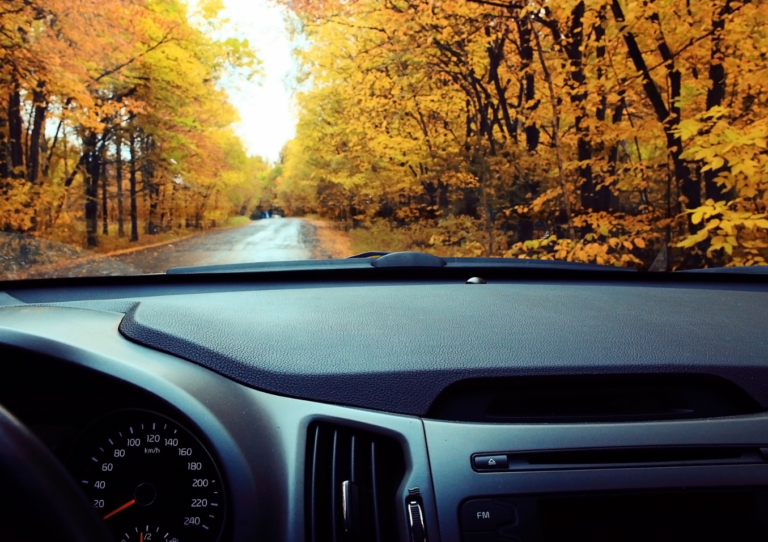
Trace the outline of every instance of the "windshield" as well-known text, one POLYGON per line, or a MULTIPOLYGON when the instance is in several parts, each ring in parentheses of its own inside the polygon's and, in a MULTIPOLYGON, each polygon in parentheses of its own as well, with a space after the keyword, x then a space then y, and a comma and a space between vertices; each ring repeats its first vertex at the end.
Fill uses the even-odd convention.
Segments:
POLYGON ((530 2, 471 0, 0 0, 0 276, 4 279, 163 272, 174 267, 266 261, 341 258, 368 251, 417 251, 440 255, 558 260, 657 270, 764 265, 768 252, 768 31, 768 2, 743 0, 548 0, 530 2))

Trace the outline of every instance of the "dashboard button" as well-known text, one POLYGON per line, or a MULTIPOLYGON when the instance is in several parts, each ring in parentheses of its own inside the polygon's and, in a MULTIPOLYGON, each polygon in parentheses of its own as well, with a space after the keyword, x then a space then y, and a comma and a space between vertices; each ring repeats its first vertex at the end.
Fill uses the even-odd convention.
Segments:
POLYGON ((474 467, 478 470, 506 470, 508 467, 508 459, 506 455, 480 455, 474 457, 474 467))
POLYGON ((516 510, 514 507, 500 503, 491 499, 476 499, 465 502, 461 509, 461 526, 463 531, 494 531, 500 524, 511 522, 515 522, 517 518, 516 510))

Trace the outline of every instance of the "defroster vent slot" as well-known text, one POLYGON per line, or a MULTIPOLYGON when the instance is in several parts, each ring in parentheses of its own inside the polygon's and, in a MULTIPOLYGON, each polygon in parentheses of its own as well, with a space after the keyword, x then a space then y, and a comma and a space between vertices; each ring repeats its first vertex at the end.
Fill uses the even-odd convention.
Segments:
POLYGON ((763 410, 757 402, 743 390, 731 382, 717 376, 694 374, 646 375, 584 375, 521 377, 466 380, 450 386, 439 395, 428 412, 428 417, 442 420, 494 423, 588 423, 691 419, 741 415, 759 412, 763 410))
POLYGON ((398 540, 397 519, 397 491, 406 471, 402 450, 395 440, 374 433, 329 423, 315 423, 309 426, 307 444, 306 490, 306 513, 307 541, 312 542, 386 542, 398 540))

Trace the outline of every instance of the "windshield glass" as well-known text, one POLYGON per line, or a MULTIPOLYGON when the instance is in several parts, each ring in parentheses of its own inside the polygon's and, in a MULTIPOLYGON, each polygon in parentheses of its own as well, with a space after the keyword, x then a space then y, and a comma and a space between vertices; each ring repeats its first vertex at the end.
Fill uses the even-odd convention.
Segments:
POLYGON ((438 255, 545 259, 659 270, 764 265, 768 249, 768 121, 768 2, 741 0, 548 0, 524 2, 487 0, 0 0, 0 277, 4 279, 163 272, 174 267, 266 261, 341 258, 368 251, 419 251, 438 255))

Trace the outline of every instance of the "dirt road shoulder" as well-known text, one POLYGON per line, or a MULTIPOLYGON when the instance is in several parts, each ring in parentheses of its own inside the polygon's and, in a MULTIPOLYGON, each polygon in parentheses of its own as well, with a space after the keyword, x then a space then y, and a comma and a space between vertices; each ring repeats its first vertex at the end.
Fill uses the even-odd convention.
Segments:
POLYGON ((313 258, 318 259, 334 259, 345 258, 353 255, 349 235, 334 223, 322 220, 304 218, 307 228, 311 228, 315 231, 304 233, 304 238, 311 250, 313 258))

